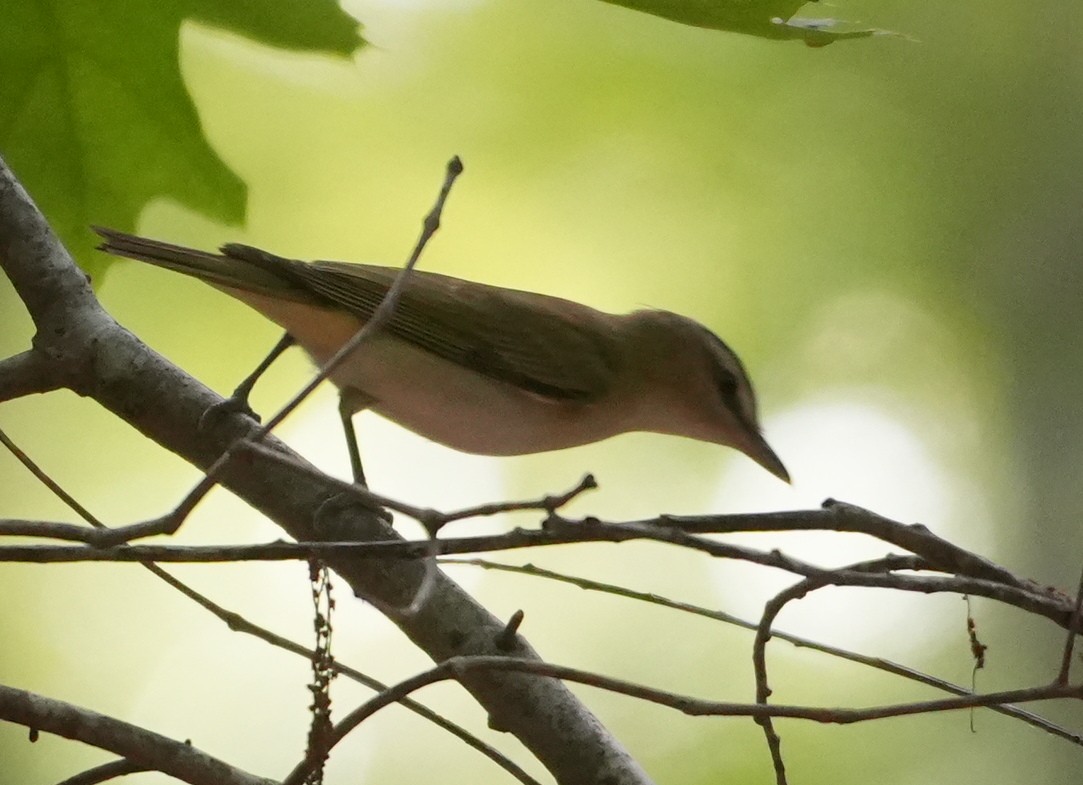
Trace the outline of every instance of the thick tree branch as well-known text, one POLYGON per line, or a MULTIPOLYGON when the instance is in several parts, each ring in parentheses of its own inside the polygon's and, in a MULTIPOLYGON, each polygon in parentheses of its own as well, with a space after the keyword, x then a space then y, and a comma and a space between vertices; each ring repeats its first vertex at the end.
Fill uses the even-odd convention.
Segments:
MULTIPOLYGON (((241 615, 222 606, 192 588, 153 562, 143 562, 142 566, 152 574, 220 620, 231 630, 251 635, 311 662, 315 651, 253 623, 241 615)), ((454 723, 420 703, 405 698, 400 705, 450 733, 491 760, 525 785, 539 785, 523 769, 493 747, 454 723)), ((0 443, 10 451, 22 465, 89 525, 98 529, 105 527, 93 514, 76 500, 21 449, 0 428, 0 443)), ((368 675, 337 661, 333 661, 330 666, 336 674, 342 675, 376 691, 387 690, 387 685, 368 675)), ((81 782, 95 782, 97 777, 111 778, 113 767, 127 772, 130 762, 121 760, 83 773, 57 785, 76 785, 81 782)), ((57 524, 66 529, 77 529, 82 537, 90 530, 68 524, 57 524)), ((29 522, 39 527, 39 522, 29 522)))
MULTIPOLYGON (((202 414, 222 399, 146 347, 102 310, 86 280, 6 165, 0 160, 0 262, 25 303, 38 330, 33 347, 61 368, 69 388, 92 398, 156 442, 205 470, 237 440, 254 436, 257 424, 242 415, 218 418, 199 429, 202 414)), ((562 683, 531 675, 475 671, 463 674, 462 683, 488 711, 493 725, 516 735, 561 783, 647 783, 645 773, 562 683)), ((260 456, 245 455, 243 460, 232 460, 221 474, 221 483, 300 540, 396 540, 399 536, 375 514, 359 505, 327 505, 338 493, 337 487, 260 456), (315 510, 325 510, 316 526, 315 510)), ((445 575, 437 573, 429 600, 416 615, 391 614, 394 622, 435 661, 459 655, 496 654, 495 641, 504 626, 445 575)), ((358 595, 384 608, 403 607, 416 595, 425 568, 395 560, 358 560, 337 555, 326 559, 358 595)), ((534 659, 537 655, 523 643, 517 655, 534 659)), ((288 453, 283 444, 269 437, 264 443, 288 453)))
POLYGON ((27 396, 33 394, 49 392, 61 388, 64 381, 55 364, 49 361, 39 352, 31 350, 9 358, 0 359, 0 402, 27 396))
POLYGON ((108 716, 26 691, 0 685, 0 719, 88 744, 115 753, 136 764, 168 774, 192 785, 272 785, 272 781, 246 773, 204 753, 187 743, 174 740, 108 716))

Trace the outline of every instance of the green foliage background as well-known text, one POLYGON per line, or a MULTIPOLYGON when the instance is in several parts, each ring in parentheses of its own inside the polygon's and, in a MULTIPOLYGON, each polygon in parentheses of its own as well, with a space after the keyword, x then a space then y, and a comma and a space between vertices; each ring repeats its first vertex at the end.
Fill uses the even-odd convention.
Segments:
MULTIPOLYGON (((442 272, 571 297, 616 311, 647 304, 682 311, 703 320, 741 351, 759 385, 767 420, 798 483, 780 491, 709 446, 638 435, 590 448, 493 464, 462 458, 437 471, 384 469, 384 483, 412 501, 454 507, 441 478, 476 488, 477 499, 539 495, 595 470, 604 488, 575 509, 606 516, 810 505, 830 494, 928 524, 1044 583, 1072 587, 1080 567, 1083 337, 1083 10, 1065 3, 906 4, 851 0, 832 12, 914 37, 843 41, 818 49, 683 25, 609 4, 575 0, 347 4, 370 44, 360 50, 356 21, 324 2, 50 4, 15 0, 0 27, 0 150, 100 285, 101 298, 123 324, 217 390, 227 390, 273 340, 274 330, 207 288, 95 254, 86 223, 105 223, 207 248, 231 239, 298 256, 397 262, 405 257, 449 155, 460 154, 468 166, 424 264, 442 272), (891 450, 884 431, 848 428, 873 410, 920 447, 937 493, 891 450), (880 480, 853 485, 865 469, 880 480)), ((131 568, 4 566, 0 680, 146 723, 265 775, 280 774, 302 748, 305 668, 226 632, 131 568)), ((526 633, 551 659, 718 698, 750 699, 749 636, 553 586, 463 573, 497 614, 527 609, 526 633)), ((1074 782, 1081 751, 1017 723, 980 713, 973 735, 963 714, 846 728, 782 725, 787 761, 795 783, 1074 782)), ((2 427, 103 518, 122 523, 158 513, 194 481, 194 472, 75 396, 60 394, 0 406, 2 427)), ((660 782, 770 782, 766 750, 750 722, 690 720, 614 697, 583 694, 660 782)), ((970 670, 958 601, 924 599, 898 617, 891 597, 864 606, 830 605, 820 629, 965 684, 970 670)), ((340 764, 340 781, 364 766, 374 781, 491 781, 499 774, 422 723, 386 712, 340 764)), ((741 578, 697 559, 621 545, 530 559, 731 610, 749 590, 741 578)), ((896 680, 780 648, 773 658, 778 701, 862 705, 933 696, 896 680)), ((177 573, 275 628, 307 636, 302 569, 180 569, 177 573)), ((974 610, 991 657, 978 688, 1023 686, 1055 674, 1059 634, 979 602, 974 610)), ((378 618, 345 607, 339 653, 388 680, 424 666, 378 618)), ((20 729, 0 728, 0 759, 11 782, 51 782, 101 757, 51 738, 29 746, 20 729)), ((189 541, 273 539, 276 533, 222 493, 181 535, 189 541)), ((3 516, 71 519, 6 456, 0 455, 3 516)), ((0 282, 0 352, 22 351, 33 332, 7 281, 0 282)), ((258 394, 257 408, 270 409, 305 377, 297 357, 258 394)), ((432 700, 480 729, 485 721, 449 688, 432 700)), ((344 467, 330 424, 315 443, 344 467)), ((1081 713, 1058 705, 1047 712, 1079 728, 1081 713)), ((317 418, 330 404, 326 395, 307 409, 317 418)), ((342 707, 361 695, 341 687, 342 707)), ((805 603, 782 626, 799 624, 805 603)))

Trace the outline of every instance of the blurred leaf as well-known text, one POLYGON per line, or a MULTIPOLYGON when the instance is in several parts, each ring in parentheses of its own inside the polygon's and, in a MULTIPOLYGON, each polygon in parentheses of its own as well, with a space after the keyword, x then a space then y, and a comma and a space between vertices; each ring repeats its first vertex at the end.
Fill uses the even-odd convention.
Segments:
POLYGON ((185 18, 203 21, 275 46, 348 55, 362 43, 357 22, 326 0, 233 0, 161 0, 154 2, 51 3, 44 0, 8 0, 0 30, 0 151, 77 258, 98 274, 106 259, 90 252, 95 244, 87 225, 95 222, 131 230, 139 211, 152 198, 166 195, 219 220, 238 223, 244 216, 245 186, 206 143, 196 111, 181 79, 178 60, 179 29, 185 18))
POLYGON ((824 46, 836 40, 896 34, 876 29, 848 29, 845 23, 830 19, 812 19, 790 18, 807 0, 602 0, 691 26, 735 32, 772 39, 796 39, 805 41, 809 46, 824 46))

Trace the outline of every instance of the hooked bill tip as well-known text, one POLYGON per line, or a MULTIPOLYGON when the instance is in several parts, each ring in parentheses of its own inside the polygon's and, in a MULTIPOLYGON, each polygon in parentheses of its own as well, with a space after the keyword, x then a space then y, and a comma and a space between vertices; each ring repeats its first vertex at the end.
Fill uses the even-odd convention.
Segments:
POLYGON ((792 484, 792 480, 788 471, 780 461, 774 466, 765 467, 781 480, 788 484, 792 484))
POLYGON ((788 471, 772 450, 767 456, 753 456, 754 460, 772 474, 787 484, 793 484, 788 471))
POLYGON ((792 484, 789 473, 777 455, 760 433, 756 433, 751 447, 743 451, 757 463, 772 474, 788 484, 792 484))

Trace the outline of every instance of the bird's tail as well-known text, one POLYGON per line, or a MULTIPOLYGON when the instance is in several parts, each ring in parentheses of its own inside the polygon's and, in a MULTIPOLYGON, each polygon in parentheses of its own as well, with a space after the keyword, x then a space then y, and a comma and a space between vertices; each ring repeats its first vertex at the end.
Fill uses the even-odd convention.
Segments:
POLYGON ((210 284, 293 299, 308 299, 299 292, 289 273, 290 261, 247 246, 231 245, 222 247, 226 254, 211 253, 138 236, 94 225, 93 230, 105 240, 98 248, 110 254, 146 262, 200 279, 210 284))

